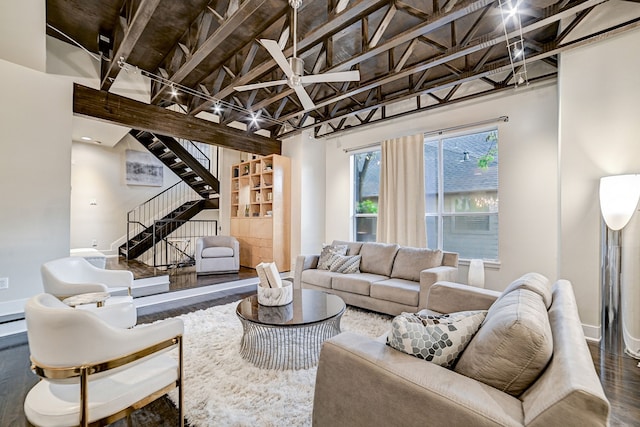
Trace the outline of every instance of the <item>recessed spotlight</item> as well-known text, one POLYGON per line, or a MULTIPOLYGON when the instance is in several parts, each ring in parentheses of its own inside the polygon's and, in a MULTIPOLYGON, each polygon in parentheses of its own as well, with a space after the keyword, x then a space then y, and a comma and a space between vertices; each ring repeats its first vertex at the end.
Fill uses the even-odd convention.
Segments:
POLYGON ((176 97, 178 94, 178 92, 176 88, 172 86, 171 87, 171 93, 173 97, 176 97))
POLYGON ((92 139, 92 138, 87 136, 83 136, 82 135, 81 140, 86 141, 91 141, 92 139))

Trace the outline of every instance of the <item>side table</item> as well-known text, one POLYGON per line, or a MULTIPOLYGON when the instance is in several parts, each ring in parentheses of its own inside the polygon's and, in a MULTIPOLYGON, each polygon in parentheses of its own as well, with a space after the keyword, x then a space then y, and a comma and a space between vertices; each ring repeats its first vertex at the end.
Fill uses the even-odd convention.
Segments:
POLYGON ((95 292, 89 293, 80 294, 65 298, 62 302, 72 307, 75 307, 79 305, 89 304, 93 304, 95 303, 97 307, 103 307, 104 303, 111 295, 107 292, 95 292))

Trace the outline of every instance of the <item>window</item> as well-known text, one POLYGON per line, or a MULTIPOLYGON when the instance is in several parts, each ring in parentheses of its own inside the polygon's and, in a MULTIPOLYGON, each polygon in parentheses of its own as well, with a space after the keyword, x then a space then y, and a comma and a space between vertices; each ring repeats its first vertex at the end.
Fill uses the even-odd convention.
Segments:
POLYGON ((459 253, 461 258, 480 258, 490 260, 498 260, 498 171, 497 130, 452 137, 426 140, 424 148, 425 166, 426 218, 428 246, 459 253))
POLYGON ((376 150, 353 155, 354 185, 354 206, 353 211, 355 240, 365 242, 376 242, 376 234, 379 190, 380 162, 380 150, 376 150))
MULTIPOLYGON (((434 139, 426 139, 424 143, 426 220, 428 247, 458 252, 461 258, 479 258, 487 260, 498 260, 498 135, 495 129, 477 133, 434 139)), ((376 235, 381 151, 377 150, 353 155, 354 185, 353 227, 356 241, 376 241, 376 235)))

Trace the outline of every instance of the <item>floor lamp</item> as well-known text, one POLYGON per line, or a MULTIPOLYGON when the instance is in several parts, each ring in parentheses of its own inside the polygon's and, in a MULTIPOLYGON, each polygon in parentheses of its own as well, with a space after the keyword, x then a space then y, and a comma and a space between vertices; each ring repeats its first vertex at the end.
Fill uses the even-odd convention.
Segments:
POLYGON ((640 195, 640 175, 636 174, 609 176, 601 178, 599 192, 600 206, 603 220, 601 238, 601 293, 602 297, 601 320, 602 330, 601 349, 617 355, 624 355, 625 343, 624 345, 621 305, 621 261, 622 229, 628 224, 636 209, 640 195))

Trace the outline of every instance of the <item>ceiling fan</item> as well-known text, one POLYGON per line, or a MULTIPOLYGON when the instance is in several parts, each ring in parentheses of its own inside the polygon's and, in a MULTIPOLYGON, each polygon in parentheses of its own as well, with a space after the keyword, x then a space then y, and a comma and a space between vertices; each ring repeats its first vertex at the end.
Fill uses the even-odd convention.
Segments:
POLYGON ((315 105, 303 86, 306 84, 328 82, 353 81, 359 81, 361 77, 358 70, 353 71, 337 72, 309 75, 304 76, 304 61, 296 56, 297 38, 297 11, 303 0, 289 0, 290 6, 294 9, 293 24, 293 56, 287 60, 277 41, 266 39, 259 40, 265 48, 284 72, 287 79, 233 87, 237 91, 245 91, 269 87, 286 84, 295 91, 305 110, 315 109, 315 105))

